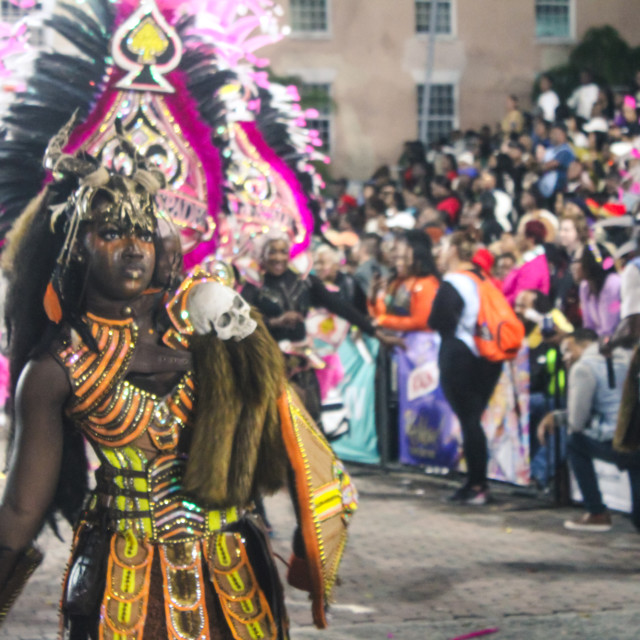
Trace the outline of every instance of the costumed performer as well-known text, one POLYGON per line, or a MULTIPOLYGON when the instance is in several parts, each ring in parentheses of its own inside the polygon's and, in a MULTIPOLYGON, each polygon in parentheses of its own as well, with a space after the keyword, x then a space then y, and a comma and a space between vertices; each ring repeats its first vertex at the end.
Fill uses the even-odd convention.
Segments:
POLYGON ((287 639, 288 625, 280 583, 264 532, 249 512, 253 498, 280 488, 290 476, 300 521, 288 580, 312 591, 315 624, 326 626, 325 609, 345 541, 347 517, 355 508, 355 495, 346 474, 292 392, 286 388, 280 352, 259 319, 233 290, 201 272, 189 276, 176 291, 167 289, 176 261, 158 255, 168 244, 158 235, 159 217, 153 195, 163 184, 162 174, 148 169, 123 138, 120 151, 130 155, 128 176, 113 172, 87 157, 61 154, 70 126, 50 145, 46 162, 54 177, 14 225, 5 259, 11 281, 7 308, 14 401, 14 434, 6 491, 0 510, 0 622, 38 561, 41 554, 31 545, 46 519, 54 523, 58 510, 75 525, 71 557, 63 585, 60 637, 72 639, 287 639), (95 488, 85 502, 87 483, 83 436, 100 459, 95 488), (328 498, 317 508, 311 499, 318 490, 328 498), (153 282, 155 265, 164 265, 153 282))

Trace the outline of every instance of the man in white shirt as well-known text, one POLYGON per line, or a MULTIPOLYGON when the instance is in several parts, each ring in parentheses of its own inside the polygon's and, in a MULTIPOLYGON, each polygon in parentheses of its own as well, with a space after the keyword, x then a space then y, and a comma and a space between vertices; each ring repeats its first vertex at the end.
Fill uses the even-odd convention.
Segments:
POLYGON ((540 94, 537 100, 537 106, 544 120, 550 123, 556 122, 556 110, 560 105, 560 101, 558 95, 552 88, 553 84, 551 78, 547 75, 542 75, 539 80, 540 94))
POLYGON ((584 69, 580 74, 580 86, 574 90, 567 102, 568 106, 573 109, 576 115, 586 121, 591 119, 593 107, 597 101, 599 96, 599 89, 598 85, 594 83, 590 72, 584 69))

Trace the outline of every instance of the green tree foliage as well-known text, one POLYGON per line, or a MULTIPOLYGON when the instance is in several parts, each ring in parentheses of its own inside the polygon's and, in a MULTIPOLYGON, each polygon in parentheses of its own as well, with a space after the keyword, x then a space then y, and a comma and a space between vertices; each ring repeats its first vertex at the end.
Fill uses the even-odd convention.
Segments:
MULTIPOLYGON (((593 27, 587 31, 581 41, 572 49, 567 63, 547 70, 543 73, 550 76, 554 82, 554 89, 564 101, 578 85, 580 71, 585 69, 590 70, 593 74, 595 81, 602 85, 607 85, 614 89, 619 89, 623 90, 629 86, 633 79, 636 71, 640 69, 640 47, 631 47, 613 27, 607 25, 600 27, 593 27)), ((537 80, 534 89, 534 96, 539 92, 537 80)))

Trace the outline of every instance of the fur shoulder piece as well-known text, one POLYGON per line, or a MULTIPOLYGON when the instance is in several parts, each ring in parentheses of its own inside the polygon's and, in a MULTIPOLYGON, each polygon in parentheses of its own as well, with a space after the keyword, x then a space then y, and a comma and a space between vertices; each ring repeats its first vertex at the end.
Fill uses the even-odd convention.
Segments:
POLYGON ((257 312, 251 311, 258 328, 242 341, 223 341, 211 334, 203 336, 190 336, 189 347, 193 354, 198 394, 196 412, 184 481, 186 490, 206 504, 217 508, 246 504, 259 493, 271 493, 282 487, 286 481, 287 459, 281 433, 277 402, 285 383, 284 366, 281 352, 257 312))

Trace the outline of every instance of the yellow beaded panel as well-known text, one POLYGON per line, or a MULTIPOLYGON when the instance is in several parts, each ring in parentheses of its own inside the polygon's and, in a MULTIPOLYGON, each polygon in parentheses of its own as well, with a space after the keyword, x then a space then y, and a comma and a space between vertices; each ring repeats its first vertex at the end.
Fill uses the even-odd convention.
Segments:
POLYGON ((340 489, 340 484, 338 480, 334 480, 316 489, 313 494, 313 504, 319 521, 323 521, 329 518, 342 513, 342 495, 340 489))
POLYGON ((110 505, 117 513, 110 516, 109 529, 123 533, 130 530, 139 538, 154 542, 177 542, 206 537, 240 518, 243 511, 235 507, 208 510, 201 507, 184 494, 182 483, 185 464, 185 455, 173 454, 160 455, 149 461, 141 449, 131 446, 118 448, 102 446, 97 450, 103 464, 112 468, 112 492, 110 505), (138 472, 134 475, 123 473, 124 470, 138 472))
POLYGON ((292 395, 287 391, 293 427, 297 444, 303 458, 312 518, 319 550, 325 597, 329 602, 347 539, 347 525, 350 518, 357 508, 357 494, 348 475, 325 439, 302 406, 295 402, 292 395))
MULTIPOLYGON (((148 516, 137 515, 131 518, 123 518, 112 524, 113 528, 121 532, 131 529, 141 538, 153 538, 153 524, 151 518, 149 492, 149 482, 147 477, 129 477, 116 472, 112 482, 120 489, 147 495, 147 498, 140 495, 133 496, 117 495, 113 498, 113 506, 121 512, 147 512, 148 516)), ((119 448, 114 448, 102 446, 99 450, 99 454, 104 464, 108 464, 115 470, 129 470, 147 473, 148 460, 145 455, 139 448, 130 446, 119 448)))
POLYGON ((202 546, 198 540, 167 545, 160 545, 159 550, 163 577, 166 623, 169 640, 209 640, 209 623, 205 605, 202 563, 202 546))
POLYGON ((264 594, 261 590, 247 556, 246 549, 239 533, 221 532, 209 538, 207 555, 212 582, 221 602, 223 611, 235 640, 275 640, 277 636, 277 628, 271 610, 264 594))
POLYGON ((136 539, 132 532, 128 531, 124 534, 114 534, 111 539, 111 549, 108 561, 106 585, 100 615, 99 640, 143 640, 144 623, 146 618, 149 594, 149 587, 154 548, 151 544, 136 539))

